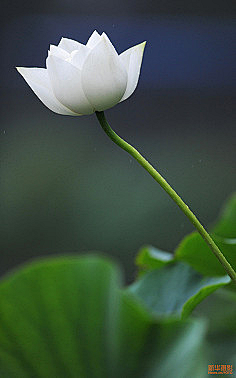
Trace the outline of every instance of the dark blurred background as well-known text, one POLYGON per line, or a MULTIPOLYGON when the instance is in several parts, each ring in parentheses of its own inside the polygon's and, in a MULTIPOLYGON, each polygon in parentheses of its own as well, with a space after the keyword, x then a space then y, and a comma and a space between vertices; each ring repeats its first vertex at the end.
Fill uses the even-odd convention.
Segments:
POLYGON ((134 258, 139 248, 145 244, 151 244, 163 250, 173 251, 182 237, 193 229, 188 220, 151 177, 132 159, 110 141, 100 128, 95 116, 69 117, 54 114, 41 103, 14 68, 16 66, 33 66, 44 67, 49 43, 57 44, 62 36, 78 40, 85 43, 94 29, 107 33, 119 52, 147 39, 139 86, 131 98, 106 112, 108 119, 115 130, 144 154, 184 198, 205 225, 212 225, 223 203, 235 189, 235 123, 236 77, 235 73, 236 1, 153 1, 147 2, 132 0, 108 1, 44 0, 40 2, 3 0, 1 4, 1 85, 1 184, 1 236, 1 274, 18 264, 34 257, 52 254, 79 253, 99 251, 112 256, 124 266, 127 282, 135 276, 134 258))

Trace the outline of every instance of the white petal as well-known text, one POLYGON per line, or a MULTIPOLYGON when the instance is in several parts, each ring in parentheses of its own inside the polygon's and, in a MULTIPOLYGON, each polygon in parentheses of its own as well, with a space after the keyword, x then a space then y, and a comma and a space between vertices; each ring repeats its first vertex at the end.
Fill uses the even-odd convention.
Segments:
POLYGON ((119 102, 125 91, 127 83, 127 73, 120 61, 118 55, 109 41, 104 36, 99 43, 92 49, 85 61, 82 70, 82 84, 85 94, 89 101, 93 106, 95 110, 101 111, 110 108, 119 102))
POLYGON ((100 42, 101 38, 101 37, 97 31, 95 30, 90 37, 87 42, 86 46, 91 49, 94 47, 95 47, 96 44, 100 42))
POLYGON ((120 60, 126 68, 128 75, 128 81, 126 90, 120 102, 128 98, 134 91, 137 85, 139 77, 143 54, 146 42, 144 42, 131 48, 119 55, 120 60))
POLYGON ((113 49, 114 52, 117 53, 115 48, 109 38, 105 32, 103 32, 101 36, 101 38, 105 38, 105 39, 108 43, 111 49, 113 49))
POLYGON ((84 45, 74 40, 66 38, 61 38, 60 43, 59 41, 58 47, 59 47, 64 50, 70 53, 75 50, 79 50, 77 49, 81 48, 79 47, 84 45))
POLYGON ((86 58, 90 51, 90 49, 83 45, 82 44, 79 50, 75 50, 71 53, 69 58, 68 61, 72 64, 80 69, 82 69, 82 67, 86 58))
POLYGON ((70 58, 70 54, 66 51, 59 47, 54 45, 50 45, 50 49, 49 50, 48 55, 53 55, 58 57, 62 59, 66 59, 70 58))
POLYGON ((73 112, 69 109, 64 106, 58 101, 53 92, 51 86, 47 70, 43 68, 33 68, 17 67, 18 72, 20 73, 34 92, 38 97, 48 108, 54 112, 59 114, 70 115, 80 115, 73 112))
POLYGON ((47 59, 47 66, 48 72, 51 82, 53 91, 57 99, 64 105, 73 111, 77 113, 84 114, 90 114, 94 112, 94 111, 84 94, 81 83, 81 70, 77 68, 70 63, 57 57, 51 55, 47 59))

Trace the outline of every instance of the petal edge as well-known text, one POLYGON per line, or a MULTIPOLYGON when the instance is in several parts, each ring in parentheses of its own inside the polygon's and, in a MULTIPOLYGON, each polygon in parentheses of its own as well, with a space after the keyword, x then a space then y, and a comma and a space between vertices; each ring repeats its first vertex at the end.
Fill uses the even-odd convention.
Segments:
POLYGON ((83 44, 77 41, 67 38, 62 37, 58 45, 58 47, 64 50, 69 53, 70 53, 75 50, 80 49, 81 46, 85 46, 83 44))
POLYGON ((100 42, 101 38, 100 34, 95 30, 94 31, 89 38, 87 42, 86 46, 90 49, 94 48, 96 45, 96 44, 100 42))
POLYGON ((33 91, 36 95, 42 102, 44 105, 54 112, 58 114, 76 116, 81 115, 72 111, 60 103, 55 96, 52 90, 51 85, 47 71, 45 68, 34 68, 20 67, 16 67, 17 70, 22 76, 33 91))
POLYGON ((146 41, 130 48, 119 55, 119 58, 123 64, 126 68, 128 76, 128 80, 126 90, 123 96, 120 101, 121 102, 130 97, 136 88, 138 83, 140 72, 143 55, 144 50, 146 43, 146 41))
POLYGON ((103 111, 117 104, 120 100, 125 92, 127 81, 127 73, 121 62, 119 61, 119 57, 111 43, 104 37, 102 37, 101 41, 91 50, 84 63, 82 70, 82 85, 86 96, 96 111, 103 111))
POLYGON ((81 70, 69 62, 59 58, 55 56, 50 55, 47 59, 47 68, 53 91, 58 101, 75 113, 84 114, 92 114, 94 111, 92 107, 84 93, 81 82, 81 70))

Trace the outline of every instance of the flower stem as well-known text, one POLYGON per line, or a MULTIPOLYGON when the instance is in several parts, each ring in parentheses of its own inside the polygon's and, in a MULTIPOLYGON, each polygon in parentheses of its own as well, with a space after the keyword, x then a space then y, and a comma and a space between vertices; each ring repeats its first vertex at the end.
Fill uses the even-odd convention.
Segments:
POLYGON ((169 195, 180 208, 189 219, 198 231, 202 237, 206 242, 225 270, 232 280, 236 282, 236 274, 234 270, 230 264, 226 259, 218 247, 212 239, 208 233, 196 217, 189 208, 180 197, 168 183, 146 159, 131 145, 125 141, 114 132, 108 123, 106 119, 103 111, 99 113, 97 110, 96 115, 101 126, 105 132, 113 142, 127 152, 138 161, 138 162, 160 185, 169 195))

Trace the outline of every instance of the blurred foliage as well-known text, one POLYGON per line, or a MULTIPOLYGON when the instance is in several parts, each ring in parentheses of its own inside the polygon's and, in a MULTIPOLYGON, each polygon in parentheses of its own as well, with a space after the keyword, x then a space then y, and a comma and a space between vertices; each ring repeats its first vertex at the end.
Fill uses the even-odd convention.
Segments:
MULTIPOLYGON (((191 376, 193 371, 196 377, 206 377, 208 364, 222 364, 234 365, 236 356, 234 347, 236 338, 235 318, 236 304, 236 291, 234 286, 229 290, 225 290, 231 281, 228 276, 214 277, 202 276, 185 263, 177 261, 176 257, 171 258, 169 253, 157 250, 152 247, 146 247, 139 252, 137 262, 143 274, 134 283, 125 288, 121 288, 121 276, 119 268, 107 258, 94 256, 75 256, 45 259, 28 264, 5 277, 0 284, 0 372, 2 378, 29 377, 108 377, 124 377, 171 378, 183 378, 191 376), (185 320, 195 308, 194 318, 185 320)), ((224 211, 215 228, 219 230, 223 227, 224 232, 232 231, 236 209, 234 196, 227 204, 224 211)))
MULTIPOLYGON (((236 293, 235 284, 224 282, 225 278, 225 272, 198 233, 194 233, 185 237, 178 246, 175 255, 171 256, 168 252, 161 251, 151 246, 141 248, 136 258, 136 263, 139 269, 139 279, 130 287, 148 308, 156 313, 164 313, 171 309, 183 316, 188 315, 190 311, 194 310, 194 315, 208 319, 207 346, 210 356, 208 361, 224 361, 235 366, 236 360, 235 348, 236 340, 236 324, 235 320, 236 308, 236 293), (222 284, 225 288, 210 294, 218 288, 207 284, 212 281, 218 279, 209 276, 219 275, 219 289, 222 284), (206 276, 201 276, 191 268, 178 261, 184 261, 206 276), (196 288, 200 291, 194 294, 196 288), (209 296, 204 301, 205 295, 209 296), (203 282, 203 286, 197 286, 203 282)), ((222 247, 222 240, 228 243, 228 249, 222 248, 225 254, 235 268, 236 264, 235 240, 236 234, 236 198, 235 193, 226 202, 217 221, 212 228, 212 233, 218 245, 222 247)))
POLYGON ((214 226, 212 232, 216 235, 223 238, 234 239, 236 238, 236 192, 225 205, 220 215, 219 219, 214 226))
MULTIPOLYGON (((187 236, 179 245, 176 250, 176 259, 188 262, 193 268, 205 275, 224 275, 225 271, 219 262, 215 257, 210 249, 206 244, 199 234, 195 232, 187 236)), ((236 269, 236 239, 226 239, 217 237, 217 235, 212 235, 213 239, 225 256, 234 269, 236 269)))
POLYGON ((176 377, 188 376, 196 368, 201 378, 204 369, 203 358, 199 361, 205 330, 204 322, 200 321, 181 322, 173 318, 163 319, 154 317, 126 291, 120 290, 120 273, 116 266, 105 259, 90 256, 86 257, 56 258, 31 264, 20 270, 3 281, 0 287, 1 323, 0 340, 0 370, 2 378, 29 377, 86 377, 151 377, 172 377, 174 367, 176 377))
POLYGON ((136 257, 136 263, 138 267, 139 267, 141 272, 147 270, 159 268, 174 262, 173 255, 172 253, 165 252, 151 246, 145 246, 140 249, 140 250, 136 257))
POLYGON ((145 274, 136 282, 129 287, 129 291, 133 293, 145 303, 152 312, 158 315, 168 315, 172 314, 184 318, 186 318, 201 301, 217 289, 227 284, 231 281, 227 275, 220 278, 206 277, 201 276, 188 266, 182 263, 178 262, 158 269, 155 268, 145 274))
MULTIPOLYGON (((175 254, 176 259, 188 262, 190 265, 203 274, 208 275, 222 275, 225 273, 223 268, 199 234, 195 232, 184 239, 177 248, 175 254)), ((236 269, 236 194, 234 194, 230 200, 229 200, 224 209, 221 217, 212 230, 212 237, 229 262, 235 271, 236 269)))
MULTIPOLYGON (((186 262, 199 272, 205 276, 225 275, 225 270, 216 258, 206 243, 197 231, 186 236, 180 243, 176 249, 174 256, 167 252, 159 250, 152 246, 145 246, 141 248, 136 258, 136 263, 141 273, 144 271, 157 268, 175 263, 177 261, 182 261, 186 262)), ((223 253, 234 269, 236 269, 236 194, 234 193, 224 206, 218 220, 212 229, 212 237, 223 253)))

